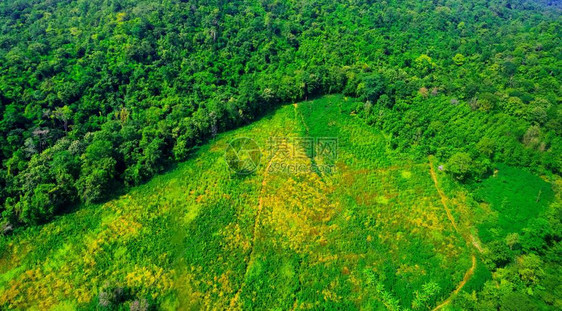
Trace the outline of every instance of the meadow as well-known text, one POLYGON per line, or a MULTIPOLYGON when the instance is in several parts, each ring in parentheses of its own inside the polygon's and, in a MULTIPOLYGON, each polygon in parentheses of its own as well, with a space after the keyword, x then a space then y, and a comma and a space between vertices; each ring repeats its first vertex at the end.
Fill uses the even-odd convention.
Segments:
MULTIPOLYGON (((476 199, 437 166, 441 165, 436 157, 419 157, 393 150, 385 133, 367 125, 355 115, 356 100, 339 95, 330 95, 313 100, 283 106, 248 126, 221 134, 195 151, 191 158, 170 171, 102 204, 86 204, 43 225, 26 228, 0 241, 0 306, 17 309, 58 310, 89 309, 95 310, 116 309, 125 310, 149 306, 164 310, 229 309, 324 310, 349 309, 429 310, 441 305, 448 308, 460 292, 480 290, 491 277, 489 269, 483 262, 491 232, 520 232, 525 225, 507 227, 509 222, 539 214, 535 208, 536 192, 541 190, 540 206, 544 209, 554 196, 547 183, 528 173, 506 166, 500 166, 498 177, 474 186, 476 199), (337 159, 328 159, 319 153, 297 158, 280 152, 266 152, 270 137, 299 138, 333 137, 338 139, 337 159), (261 164, 253 174, 239 176, 228 167, 224 155, 228 142, 240 137, 251 138, 262 148, 261 164), (531 179, 535 187, 522 192, 509 183, 527 183, 522 178, 531 179), (516 201, 525 203, 523 216, 509 211, 516 201), (311 169, 291 171, 276 170, 283 163, 311 169), (318 171, 313 168, 326 163, 334 164, 333 171, 318 171), (532 198, 519 201, 518 195, 532 198), (491 231, 491 223, 499 229, 491 231)), ((306 147, 289 138, 283 147, 306 155, 306 147)))

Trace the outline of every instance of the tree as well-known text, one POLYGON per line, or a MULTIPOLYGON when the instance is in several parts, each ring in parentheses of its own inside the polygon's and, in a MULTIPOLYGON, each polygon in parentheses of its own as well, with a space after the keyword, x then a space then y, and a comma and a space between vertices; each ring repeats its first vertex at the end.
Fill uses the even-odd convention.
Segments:
POLYGON ((550 224, 546 219, 541 218, 531 219, 528 226, 523 231, 523 233, 520 238, 520 242, 524 252, 528 253, 532 251, 540 251, 546 246, 547 240, 552 233, 552 228, 550 224))
POLYGON ((357 92, 363 101, 371 101, 372 103, 376 103, 381 95, 383 95, 386 88, 386 84, 383 77, 378 74, 372 74, 374 75, 369 75, 364 78, 362 83, 359 84, 357 88, 357 92))
POLYGON ((489 158, 490 157, 492 156, 496 147, 496 142, 492 139, 487 137, 483 137, 477 144, 476 147, 479 152, 489 158))
POLYGON ((68 123, 71 118, 73 113, 69 106, 64 105, 66 106, 61 107, 57 107, 54 112, 53 115, 56 119, 60 120, 63 124, 64 131, 67 132, 68 130, 68 123))
POLYGON ((391 108, 392 106, 392 102, 390 98, 387 94, 382 94, 378 100, 378 105, 379 105, 386 108, 391 108))
POLYGON ((421 76, 425 76, 432 72, 437 66, 433 61, 432 58, 425 54, 421 54, 420 56, 416 58, 414 62, 414 66, 417 70, 418 72, 421 76))
POLYGON ((55 182, 56 182, 58 194, 64 202, 73 202, 76 198, 76 179, 79 174, 79 163, 75 156, 66 150, 53 153, 53 158, 50 164, 52 174, 55 182))
POLYGON ((539 282, 540 278, 544 276, 543 268, 544 264, 540 257, 535 254, 528 254, 522 256, 518 258, 517 263, 518 272, 520 276, 522 281, 529 285, 533 285, 539 282))
POLYGON ((80 177, 77 183, 78 192, 82 200, 86 202, 95 202, 105 197, 109 192, 116 176, 116 168, 117 162, 113 157, 112 153, 113 147, 109 141, 103 140, 102 135, 100 135, 86 148, 86 152, 82 156, 82 163, 80 177))
POLYGON ((446 170, 453 175, 456 179, 463 181, 469 176, 473 167, 473 163, 472 159, 468 153, 464 152, 457 152, 451 156, 447 162, 446 170))
POLYGON ((464 63, 466 59, 465 58, 462 54, 457 53, 453 58, 454 63, 458 66, 462 66, 464 63))
POLYGON ((414 292, 415 297, 412 303, 412 310, 426 309, 428 308, 432 299, 438 294, 441 289, 439 285, 435 282, 429 282, 422 285, 422 290, 414 292))
POLYGON ((512 250, 513 250, 514 246, 518 244, 519 244, 519 234, 517 233, 511 233, 507 235, 505 240, 508 247, 512 250))
POLYGON ((102 158, 94 163, 87 164, 82 166, 81 176, 77 183, 78 190, 81 198, 84 202, 98 202, 109 194, 115 177, 115 171, 116 161, 112 158, 102 158))
POLYGON ((536 125, 532 126, 530 126, 525 133, 522 139, 523 144, 524 144, 528 147, 532 148, 536 148, 539 144, 540 143, 541 131, 540 127, 536 125))
POLYGON ((493 263, 496 268, 501 268, 507 265, 512 259, 513 254, 507 244, 503 241, 494 241, 488 245, 490 250, 488 254, 487 259, 493 263))
POLYGON ((522 100, 518 97, 509 97, 508 99, 501 102, 501 106, 506 113, 517 116, 521 116, 523 113, 525 105, 522 100))
POLYGON ((517 71, 518 67, 517 65, 510 61, 505 61, 503 64, 503 68, 502 68, 505 75, 509 77, 513 76, 517 71))
POLYGON ((26 224, 37 224, 51 218, 56 210, 57 204, 53 200, 53 190, 56 190, 56 185, 52 184, 39 184, 32 192, 27 194, 16 204, 15 209, 20 221, 26 224))
POLYGON ((529 310, 537 310, 538 306, 530 299, 529 295, 523 292, 518 291, 514 292, 509 292, 501 298, 500 310, 512 311, 529 310))

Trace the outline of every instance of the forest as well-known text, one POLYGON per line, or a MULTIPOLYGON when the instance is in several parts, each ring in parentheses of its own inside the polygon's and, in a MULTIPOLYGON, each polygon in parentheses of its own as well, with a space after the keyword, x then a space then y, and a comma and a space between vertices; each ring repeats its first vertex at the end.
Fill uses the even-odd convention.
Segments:
MULTIPOLYGON (((507 0, 353 0, 345 1, 233 0, 0 0, 0 274, 0 308, 23 309, 37 305, 24 297, 23 285, 46 289, 34 282, 51 269, 61 269, 62 259, 38 272, 37 263, 66 252, 16 249, 18 243, 57 245, 56 231, 70 237, 105 223, 104 213, 123 203, 132 214, 137 210, 121 201, 126 194, 135 192, 148 224, 166 228, 166 213, 178 212, 174 199, 168 197, 170 208, 159 211, 147 198, 162 190, 154 180, 167 180, 182 170, 203 185, 212 184, 195 168, 197 159, 211 160, 212 148, 233 133, 250 133, 264 139, 267 119, 292 135, 354 137, 365 140, 362 146, 351 140, 342 146, 345 168, 350 170, 373 169, 402 165, 399 155, 414 167, 403 176, 394 171, 351 181, 345 172, 333 175, 333 184, 302 176, 293 181, 331 194, 308 203, 307 218, 323 238, 354 235, 353 230, 375 237, 360 220, 339 232, 331 227, 346 223, 334 215, 328 223, 312 223, 318 216, 315 206, 349 209, 349 218, 372 222, 379 236, 409 232, 411 223, 403 224, 384 212, 369 214, 368 206, 418 206, 414 211, 450 227, 447 216, 423 214, 418 208, 441 206, 440 200, 448 201, 460 230, 439 229, 439 236, 414 237, 401 253, 378 239, 373 245, 330 245, 331 255, 355 252, 381 264, 377 268, 354 262, 358 270, 346 274, 351 284, 319 299, 315 293, 276 294, 253 301, 242 288, 239 293, 197 283, 191 290, 202 294, 192 306, 220 309, 226 306, 261 310, 269 300, 278 309, 432 309, 444 300, 463 276, 448 277, 427 267, 437 281, 426 282, 412 276, 411 285, 390 271, 409 270, 413 275, 423 260, 409 257, 409 267, 398 266, 399 256, 429 255, 428 245, 448 245, 453 260, 472 255, 477 262, 472 278, 448 307, 460 309, 553 310, 562 308, 562 290, 559 270, 562 263, 562 9, 559 1, 507 0), (369 180, 383 178, 397 194, 424 188, 419 198, 368 198, 360 205, 353 194, 332 187, 371 187, 369 180), (467 236, 480 241, 485 252, 463 244, 467 236), (388 262, 373 250, 387 249, 397 260, 388 262), (301 102, 293 108, 302 115, 298 122, 289 118, 291 104, 301 102), (383 219, 396 222, 400 229, 374 225, 383 219), (242 300, 240 304, 220 300, 232 296, 242 300), (326 105, 326 116, 318 112, 314 105, 326 105), (257 134, 252 128, 265 127, 257 134), (456 242, 446 240, 457 235, 456 242)), ((217 270, 196 270, 206 258, 204 240, 219 239, 203 229, 229 228, 243 236, 255 234, 244 220, 230 223, 225 219, 241 212, 216 210, 246 190, 259 198, 259 180, 252 187, 223 172, 214 177, 227 188, 193 189, 201 195, 214 190, 218 195, 190 221, 188 233, 198 237, 188 249, 162 250, 155 237, 138 253, 169 253, 168 266, 146 272, 155 278, 165 275, 177 283, 188 271, 192 279, 230 278, 230 274, 217 270), (217 223, 208 223, 202 217, 218 217, 217 223)), ((122 306, 174 308, 183 304, 171 285, 147 283, 128 287, 122 306)), ((77 309, 113 308, 115 288, 108 289, 99 281, 79 280, 69 272, 65 277, 83 285, 84 296, 71 304, 77 309), (99 303, 105 294, 107 305, 99 303)), ((322 270, 308 256, 330 255, 320 248, 303 249, 287 244, 291 256, 264 261, 262 268, 299 262, 299 272, 307 269, 309 280, 318 280, 322 270)), ((241 274, 228 282, 246 284, 261 294, 258 275, 241 274)), ((309 245, 307 239, 290 230, 280 239, 309 245)), ((240 262, 253 263, 253 255, 225 265, 241 273, 240 262)), ((127 253, 134 252, 135 234, 131 241, 106 233, 118 243, 131 243, 127 253)), ((168 244, 189 239, 158 232, 168 244)), ((231 249, 240 256, 255 253, 242 244, 231 249)), ((450 261, 436 259, 431 265, 452 269, 450 261)), ((284 205, 271 220, 294 212, 284 205)), ((330 271, 350 269, 351 264, 338 262, 330 271)), ((90 256, 100 264, 110 265, 110 259, 90 256)), ((62 301, 70 294, 63 291, 51 299, 62 301)), ((77 270, 79 258, 71 258, 67 264, 77 270)), ((123 221, 143 223, 116 212, 123 221)), ((278 189, 268 189, 272 196, 284 196, 278 189)), ((333 285, 313 283, 322 291, 333 285)), ((112 253, 125 250, 109 244, 112 253)), ((189 225, 171 223, 178 230, 189 225)), ((260 245, 282 243, 273 239, 260 245)), ((38 308, 56 307, 54 302, 38 308)))

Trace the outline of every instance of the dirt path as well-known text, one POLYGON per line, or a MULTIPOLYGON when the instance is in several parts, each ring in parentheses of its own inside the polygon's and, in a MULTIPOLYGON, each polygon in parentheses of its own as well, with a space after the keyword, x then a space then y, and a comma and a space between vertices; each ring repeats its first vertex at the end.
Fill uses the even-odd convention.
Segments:
MULTIPOLYGON (((468 235, 468 237, 460 232, 457 225, 455 220, 447 204, 447 198, 443 191, 440 189, 436 173, 430 156, 428 158, 430 169, 430 173, 436 189, 440 197, 443 206, 446 212, 447 217, 450 221, 456 232, 460 234, 468 245, 473 245, 481 254, 483 251, 476 238, 471 234, 468 235)), ((462 280, 448 298, 435 307, 432 311, 438 310, 449 304, 451 301, 471 278, 475 270, 477 261, 475 255, 471 253, 472 266, 466 272, 462 280)))
POLYGON ((456 232, 460 234, 460 232, 458 228, 454 218, 448 207, 447 202, 447 198, 444 193, 439 187, 437 177, 431 158, 427 158, 429 159, 430 171, 430 173, 436 189, 439 195, 443 206, 446 212, 447 216, 454 228, 456 232))
POLYGON ((446 212, 448 218, 452 224, 456 232, 458 232, 465 240, 468 245, 472 245, 477 249, 480 254, 484 251, 480 245, 479 241, 474 235, 470 233, 466 234, 462 234, 459 230, 455 220, 447 204, 448 199, 442 190, 440 189, 436 173, 432 162, 430 157, 428 157, 429 161, 430 171, 431 176, 439 195, 443 206, 446 212))
POLYGON ((467 282, 472 276, 476 267, 476 258, 474 254, 472 254, 471 257, 472 261, 472 265, 471 267, 465 274, 462 281, 458 284, 456 289, 453 292, 448 298, 433 309, 433 311, 439 310, 440 309, 449 304, 453 298, 457 295, 467 282))

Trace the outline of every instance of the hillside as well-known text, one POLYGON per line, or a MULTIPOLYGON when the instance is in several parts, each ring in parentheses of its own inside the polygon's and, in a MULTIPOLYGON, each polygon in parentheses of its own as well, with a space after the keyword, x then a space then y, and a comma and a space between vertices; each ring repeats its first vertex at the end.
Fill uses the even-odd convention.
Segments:
MULTIPOLYGON (((559 300, 552 301, 544 287, 556 280, 556 257, 544 257, 540 267, 532 266, 532 260, 541 260, 526 246, 528 226, 505 228, 506 232, 522 234, 498 271, 493 260, 498 257, 496 241, 480 241, 481 225, 489 225, 496 208, 494 198, 479 204, 466 189, 457 185, 452 178, 436 168, 440 164, 435 158, 421 159, 389 149, 388 138, 353 114, 354 101, 342 96, 329 96, 315 100, 284 106, 246 127, 222 134, 196 151, 192 158, 174 169, 101 205, 86 205, 43 226, 31 228, 1 241, 0 305, 15 308, 128 308, 134 304, 170 309, 270 309, 431 309, 441 303, 466 308, 497 304, 511 295, 527 300, 530 309, 549 303, 560 304, 559 300), (248 175, 235 174, 224 159, 230 142, 241 137, 252 138, 261 149, 263 157, 256 171, 248 175), (305 144, 295 142, 311 137, 338 137, 337 159, 322 155, 298 157, 282 151, 291 150, 307 155, 305 144), (505 277, 535 293, 532 297, 513 288, 512 295, 494 287, 498 284, 504 286, 505 277), (283 145, 268 153, 270 137, 284 138, 283 145)), ((494 178, 517 181, 511 174, 527 174, 520 170, 502 167, 498 177, 489 177, 480 187, 483 198, 495 184, 494 178)), ((535 213, 528 221, 546 221, 544 211, 535 211, 536 203, 520 210, 535 213)), ((546 207, 554 200, 549 185, 540 197, 540 205, 546 207)), ((516 198, 508 189, 493 192, 516 198)), ((560 195, 558 191, 556 202, 559 211, 560 195)))
POLYGON ((562 8, 557 0, 305 0, 0 0, 0 309, 65 310, 271 310, 562 310, 562 220, 562 8))
POLYGON ((0 225, 14 227, 41 224, 79 203, 103 203, 116 190, 138 185, 190 156, 191 150, 218 133, 247 124, 277 106, 324 94, 340 93, 361 99, 365 107, 356 111, 371 124, 398 138, 392 141, 394 149, 414 148, 420 158, 432 154, 444 159, 465 152, 478 164, 475 172, 457 174, 459 178, 477 179, 490 170, 492 161, 527 167, 540 174, 562 172, 562 112, 560 105, 562 19, 558 8, 529 0, 366 1, 338 2, 322 0, 307 2, 282 1, 116 0, 43 1, 39 0, 1 0, 0 5, 0 185, 0 225), (441 100, 426 100, 438 95, 441 100))

